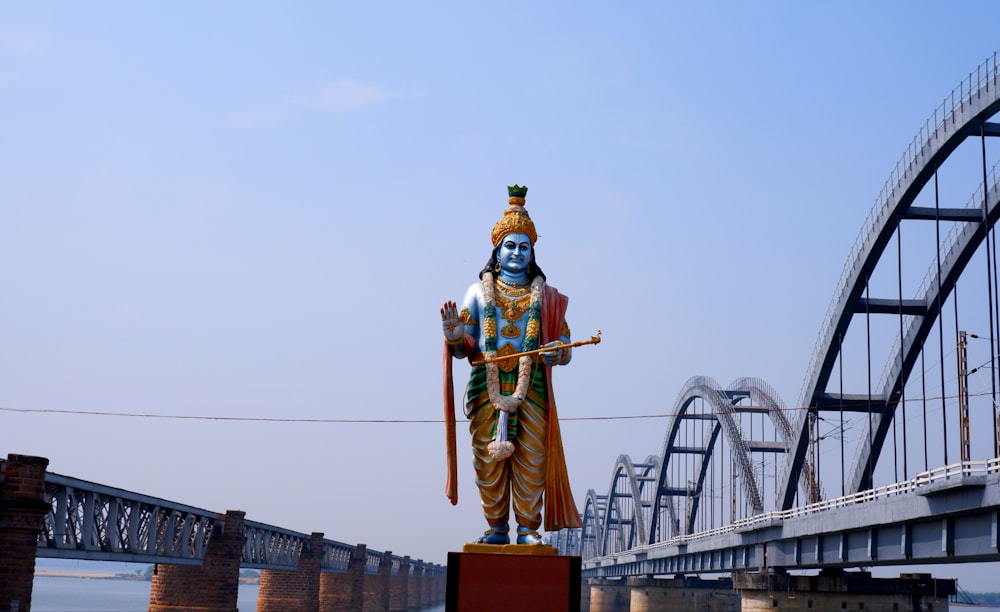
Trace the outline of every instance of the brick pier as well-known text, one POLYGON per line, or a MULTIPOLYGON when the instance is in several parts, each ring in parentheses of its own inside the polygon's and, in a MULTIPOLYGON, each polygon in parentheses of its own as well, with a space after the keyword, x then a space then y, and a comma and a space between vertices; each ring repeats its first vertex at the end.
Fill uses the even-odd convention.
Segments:
POLYGON ((238 583, 242 551, 245 540, 244 529, 244 511, 227 511, 220 534, 212 533, 202 565, 176 565, 158 564, 154 570, 148 612, 183 612, 194 610, 201 612, 237 612, 238 583))
POLYGON ((308 544, 300 556, 298 568, 294 570, 261 570, 260 585, 257 603, 257 612, 284 612, 290 610, 305 612, 320 612, 320 573, 323 551, 323 533, 312 533, 308 544))
POLYGON ((30 610, 33 579, 39 536, 48 507, 45 501, 44 475, 49 461, 45 458, 14 454, 10 454, 6 460, 0 460, 0 557, 3 561, 0 565, 0 610, 18 610, 23 612, 30 610))

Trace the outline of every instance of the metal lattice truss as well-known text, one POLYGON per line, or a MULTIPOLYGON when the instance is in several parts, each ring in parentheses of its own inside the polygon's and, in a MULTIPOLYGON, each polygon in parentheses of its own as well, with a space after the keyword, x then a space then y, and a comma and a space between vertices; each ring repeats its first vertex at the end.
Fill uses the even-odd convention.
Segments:
MULTIPOLYGON (((202 565, 211 538, 220 536, 225 515, 121 489, 48 472, 45 477, 45 498, 49 509, 38 538, 38 556, 42 557, 188 565, 202 565)), ((244 543, 240 567, 260 569, 293 569, 298 566, 300 557, 312 547, 309 535, 251 521, 244 521, 244 543)), ((365 573, 375 574, 387 558, 383 552, 323 539, 321 570, 331 572, 346 572, 353 557, 360 550, 364 555, 365 573)), ((399 572, 405 558, 393 555, 390 559, 393 575, 399 572)))
POLYGON ((39 537, 39 556, 54 557, 195 564, 201 562, 209 539, 223 517, 219 514, 74 478, 48 473, 45 479, 46 499, 50 509, 39 537))
POLYGON ((370 575, 377 574, 379 568, 383 562, 385 557, 383 553, 366 549, 365 562, 365 573, 370 575))
POLYGON ((346 572, 350 561, 355 550, 355 547, 337 542, 328 541, 324 541, 323 559, 321 565, 325 569, 337 572, 346 572))
POLYGON ((309 544, 309 537, 303 534, 277 528, 256 522, 245 521, 245 534, 246 538, 243 549, 241 567, 252 568, 276 568, 280 567, 293 569, 297 567, 299 558, 304 550, 309 544))

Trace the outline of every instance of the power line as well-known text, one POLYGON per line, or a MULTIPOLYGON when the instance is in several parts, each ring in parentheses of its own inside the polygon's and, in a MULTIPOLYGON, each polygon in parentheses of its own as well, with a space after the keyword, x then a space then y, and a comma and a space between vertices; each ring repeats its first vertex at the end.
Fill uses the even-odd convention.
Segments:
MULTIPOLYGON (((0 411, 33 414, 52 414, 155 419, 220 421, 234 422, 301 423, 336 424, 404 424, 443 423, 444 419, 360 419, 338 418, 294 418, 196 415, 176 415, 152 413, 136 413, 58 409, 17 408, 0 406, 0 411)), ((661 419, 682 416, 675 413, 658 413, 642 415, 615 415, 593 416, 561 417, 560 421, 566 422, 579 421, 601 421, 661 419)), ((790 408, 774 408, 784 412, 792 412, 810 410, 810 407, 794 407, 790 408)), ((716 411, 698 413, 706 415, 718 415, 716 411)), ((969 394, 973 396, 988 395, 986 392, 969 394)), ((954 395, 945 398, 954 399, 954 395)))
MULTIPOLYGON (((343 424, 398 424, 444 423, 444 419, 358 419, 336 418, 291 418, 238 416, 234 417, 201 415, 176 415, 149 413, 134 413, 57 409, 39 409, 4 407, 0 406, 0 411, 35 414, 55 414, 155 419, 198 420, 240 422, 316 423, 343 424)), ((627 415, 560 418, 563 421, 616 420, 667 418, 671 414, 656 414, 654 415, 627 415)))
POLYGON ((32 409, 5 407, 0 407, 0 411, 39 414, 62 414, 92 416, 121 417, 156 419, 228 421, 237 422, 276 422, 299 423, 345 423, 349 424, 358 423, 440 423, 444 420, 394 419, 317 419, 295 418, 259 417, 237 417, 194 415, 175 415, 148 413, 132 413, 55 409, 32 409))

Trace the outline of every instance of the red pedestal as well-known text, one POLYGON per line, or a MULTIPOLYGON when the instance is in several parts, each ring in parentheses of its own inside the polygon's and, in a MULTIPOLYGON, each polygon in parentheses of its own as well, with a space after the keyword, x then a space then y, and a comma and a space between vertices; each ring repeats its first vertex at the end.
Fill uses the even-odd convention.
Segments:
POLYGON ((581 558, 574 556, 541 556, 510 554, 487 554, 450 552, 448 559, 446 611, 451 612, 534 612, 580 611, 581 581, 581 558))

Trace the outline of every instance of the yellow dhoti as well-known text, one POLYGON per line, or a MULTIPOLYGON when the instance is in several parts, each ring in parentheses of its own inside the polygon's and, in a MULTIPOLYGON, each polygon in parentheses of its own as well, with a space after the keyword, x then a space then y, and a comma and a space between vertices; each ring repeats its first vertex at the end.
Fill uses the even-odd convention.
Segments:
MULTIPOLYGON (((514 443, 514 453, 509 458, 498 461, 491 457, 487 449, 496 436, 497 411, 490 402, 487 389, 485 366, 473 368, 466 394, 466 413, 470 419, 470 432, 472 436, 473 462, 485 517, 490 526, 508 525, 510 507, 512 506, 517 524, 536 530, 541 524, 543 499, 546 480, 547 397, 544 369, 537 364, 532 368, 531 383, 526 399, 511 416, 508 425, 508 439, 514 443)), ((513 392, 517 375, 516 369, 509 373, 501 371, 501 393, 507 395, 513 392)))

